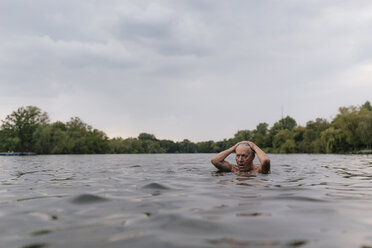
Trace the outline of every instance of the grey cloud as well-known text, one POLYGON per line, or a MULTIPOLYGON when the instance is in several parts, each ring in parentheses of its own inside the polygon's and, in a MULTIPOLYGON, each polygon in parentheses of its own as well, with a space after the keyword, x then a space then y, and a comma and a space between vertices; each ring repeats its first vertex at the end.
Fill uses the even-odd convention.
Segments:
POLYGON ((208 55, 211 45, 210 40, 204 40, 209 31, 206 26, 202 23, 185 15, 180 14, 173 9, 167 9, 167 14, 164 16, 156 16, 146 15, 145 11, 140 11, 133 13, 129 16, 120 17, 120 21, 115 26, 114 31, 119 39, 126 43, 131 42, 135 43, 136 47, 153 50, 153 49, 162 55, 181 56, 187 55, 200 56, 208 55))
POLYGON ((170 0, 148 1, 71 1, 55 2, 37 0, 33 1, 0 1, 0 68, 1 104, 39 103, 50 108, 49 112, 56 111, 55 116, 80 115, 93 126, 104 129, 123 122, 123 132, 149 129, 166 136, 169 129, 169 135, 201 140, 216 137, 230 137, 239 128, 253 128, 261 121, 272 123, 280 119, 280 109, 282 104, 289 114, 302 123, 314 117, 328 116, 330 111, 337 111, 348 94, 358 105, 367 98, 367 92, 372 88, 365 83, 371 70, 372 36, 369 31, 372 24, 371 12, 372 4, 368 1, 326 1, 310 0, 304 1, 286 0, 282 1, 202 0, 174 1, 170 0), (249 107, 242 116, 237 104, 243 103, 249 106, 260 106, 259 110, 249 107), (345 82, 346 78, 359 86, 352 88, 345 82), (318 111, 302 111, 318 105, 318 111), (149 122, 157 123, 149 128, 149 122), (330 97, 336 100, 329 104, 330 97), (59 107, 65 102, 66 108, 59 107))

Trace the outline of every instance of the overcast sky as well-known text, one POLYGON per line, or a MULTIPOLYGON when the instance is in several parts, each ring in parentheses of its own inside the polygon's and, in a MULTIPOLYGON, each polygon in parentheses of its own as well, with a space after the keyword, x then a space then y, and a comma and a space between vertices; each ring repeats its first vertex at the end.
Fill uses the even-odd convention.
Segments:
POLYGON ((265 122, 271 127, 283 114, 293 117, 300 126, 318 117, 331 120, 338 112, 340 106, 361 105, 372 98, 372 0, 362 0, 258 0, 140 0, 132 1, 118 0, 60 1, 38 0, 0 0, 0 120, 19 107, 31 105, 37 106, 48 113, 52 121, 68 121, 71 117, 78 116, 86 123, 105 132, 110 137, 137 137, 140 132, 152 133, 158 138, 178 141, 186 138, 192 141, 219 140, 232 137, 238 130, 255 128, 258 123, 265 122))

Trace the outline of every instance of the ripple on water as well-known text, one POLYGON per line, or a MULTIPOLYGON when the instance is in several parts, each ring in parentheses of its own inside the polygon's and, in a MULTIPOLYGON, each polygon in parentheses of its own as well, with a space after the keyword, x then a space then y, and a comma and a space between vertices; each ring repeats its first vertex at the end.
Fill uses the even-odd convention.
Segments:
POLYGON ((156 183, 150 183, 145 185, 141 188, 146 189, 164 190, 169 190, 170 188, 162 184, 156 183))
POLYGON ((239 217, 250 217, 265 216, 271 216, 271 214, 269 213, 259 212, 256 212, 252 213, 236 213, 236 216, 239 217))
POLYGON ((201 219, 196 219, 180 215, 172 214, 162 214, 153 218, 153 223, 162 229, 168 232, 185 233, 198 235, 203 233, 217 231, 218 227, 214 222, 209 221, 201 219))
POLYGON ((305 240, 297 240, 286 242, 281 241, 265 240, 259 241, 245 240, 241 240, 233 238, 221 238, 219 239, 213 239, 206 241, 208 242, 215 245, 222 245, 220 244, 236 247, 288 247, 300 247, 307 244, 309 242, 305 240))
POLYGON ((37 171, 16 171, 14 174, 14 176, 18 178, 28 174, 32 174, 42 172, 49 172, 52 170, 41 170, 37 171))
POLYGON ((88 204, 104 202, 109 201, 109 199, 95 195, 91 194, 84 194, 77 196, 69 201, 75 204, 88 204))
POLYGON ((43 229, 45 230, 40 230, 32 232, 31 235, 34 236, 39 236, 49 234, 53 232, 51 230, 43 229))
POLYGON ((52 215, 47 213, 37 212, 27 212, 26 214, 30 216, 33 216, 45 221, 53 220, 52 221, 58 220, 58 216, 56 215, 52 215))
POLYGON ((49 246, 48 244, 44 243, 32 243, 34 244, 25 245, 20 248, 44 248, 49 246))
POLYGON ((237 247, 360 247, 364 244, 370 244, 370 214, 372 199, 372 163, 369 157, 348 156, 308 155, 270 155, 272 162, 272 173, 268 175, 255 174, 249 177, 223 172, 218 173, 209 163, 210 155, 201 154, 183 155, 164 155, 60 156, 39 156, 40 168, 30 167, 28 161, 12 161, 0 178, 1 193, 0 230, 1 247, 32 248, 57 247, 237 247), (46 173, 43 168, 52 169, 53 173, 46 173), (9 183, 13 186, 2 186, 9 183), (160 197, 153 196, 161 193, 160 197))
POLYGON ((302 196, 296 196, 282 195, 278 195, 280 196, 269 197, 265 197, 265 199, 283 200, 291 200, 295 201, 310 202, 328 202, 325 200, 321 199, 312 197, 302 196))
POLYGON ((73 177, 69 177, 65 178, 56 178, 49 180, 52 181, 65 181, 72 180, 75 178, 73 177))

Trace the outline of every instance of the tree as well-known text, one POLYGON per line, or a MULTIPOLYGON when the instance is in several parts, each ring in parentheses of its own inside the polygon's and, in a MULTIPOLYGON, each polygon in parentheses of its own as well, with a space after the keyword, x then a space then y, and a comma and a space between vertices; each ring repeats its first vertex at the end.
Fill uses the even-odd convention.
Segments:
POLYGON ((193 143, 187 139, 184 139, 182 142, 178 142, 178 146, 179 148, 178 152, 183 153, 195 153, 197 150, 196 144, 194 143, 193 143))
POLYGON ((50 154, 52 145, 52 127, 49 125, 45 124, 43 125, 39 125, 38 127, 33 134, 34 144, 34 151, 39 154, 50 154))
POLYGON ((78 117, 71 118, 68 122, 64 123, 59 121, 49 124, 48 114, 33 106, 22 107, 10 114, 2 122, 0 130, 0 151, 33 151, 43 154, 118 153, 173 153, 218 152, 228 149, 239 141, 246 140, 251 140, 266 151, 284 153, 302 152, 311 153, 324 153, 345 152, 353 150, 368 149, 372 148, 372 106, 368 100, 359 107, 352 106, 339 108, 339 113, 330 123, 324 119, 318 118, 314 121, 308 121, 305 127, 298 126, 295 120, 288 116, 279 120, 270 130, 267 123, 259 123, 254 130, 240 130, 235 133, 233 138, 216 141, 206 141, 194 143, 186 139, 176 143, 171 140, 159 140, 152 134, 140 133, 138 138, 119 138, 109 139, 105 133, 86 124, 78 117))
POLYGON ((301 126, 297 126, 292 130, 293 134, 293 138, 295 142, 296 146, 297 153, 298 152, 305 152, 306 148, 306 146, 304 142, 304 138, 305 128, 301 126))
POLYGON ((144 153, 165 153, 165 149, 161 147, 159 142, 157 141, 146 139, 148 140, 140 140, 140 142, 143 148, 144 153))
POLYGON ((358 126, 355 131, 356 135, 358 138, 360 142, 360 144, 359 148, 372 148, 372 111, 366 111, 362 109, 361 112, 362 117, 358 124, 358 126))
POLYGON ((66 154, 71 153, 72 148, 69 135, 68 134, 67 126, 66 124, 59 121, 55 122, 55 123, 51 124, 51 144, 50 153, 55 154, 66 154))
POLYGON ((361 109, 366 109, 368 111, 372 111, 372 107, 369 101, 366 101, 361 107, 361 109))
POLYGON ((359 119, 358 126, 355 131, 357 136, 360 143, 359 148, 372 148, 372 107, 369 101, 365 103, 360 107, 358 115, 359 115, 359 119))
POLYGON ((170 140, 160 140, 159 142, 161 147, 165 150, 166 153, 173 153, 177 152, 178 147, 177 146, 177 145, 174 141, 170 140))
POLYGON ((254 131, 255 136, 256 134, 267 135, 268 131, 268 124, 266 123, 259 123, 256 127, 256 128, 254 131))
POLYGON ((279 120, 278 122, 274 123, 273 127, 270 130, 269 134, 268 143, 273 147, 275 147, 274 144, 273 145, 275 135, 281 130, 285 130, 286 129, 290 131, 297 125, 296 121, 291 117, 290 116, 286 116, 286 117, 279 120))
POLYGON ((227 149, 231 147, 235 144, 236 144, 235 140, 231 138, 229 139, 223 139, 225 140, 215 142, 216 152, 220 152, 227 149))
POLYGON ((110 147, 110 149, 111 153, 118 154, 123 153, 124 148, 123 145, 123 138, 119 137, 116 137, 114 138, 109 141, 110 147))
POLYGON ((6 117, 4 121, 2 121, 2 128, 5 147, 7 150, 11 150, 25 152, 33 152, 34 150, 33 135, 35 131, 39 126, 44 124, 48 124, 49 120, 48 114, 46 112, 42 112, 38 107, 32 106, 28 106, 26 107, 21 107, 6 117))
POLYGON ((252 140, 253 134, 253 132, 249 130, 239 130, 238 132, 234 134, 234 138, 235 142, 237 142, 247 140, 252 140))
POLYGON ((86 140, 88 148, 88 153, 101 154, 109 153, 110 149, 108 138, 106 134, 102 131, 95 129, 91 130, 93 131, 88 132, 87 138, 86 140))
POLYGON ((214 153, 218 151, 218 147, 216 145, 214 141, 205 141, 203 142, 199 142, 196 144, 197 148, 197 152, 200 153, 214 153))
POLYGON ((295 142, 293 139, 293 134, 290 130, 286 129, 282 129, 284 130, 280 130, 274 137, 273 141, 273 145, 274 151, 282 153, 293 152, 295 152, 295 142))
POLYGON ((339 108, 339 113, 334 119, 332 123, 332 126, 337 129, 341 129, 344 134, 346 138, 345 143, 346 141, 347 150, 355 150, 361 147, 362 146, 362 142, 358 136, 356 134, 359 124, 362 119, 360 115, 359 116, 359 111, 357 107, 353 106, 349 106, 351 107, 343 107, 339 108))
POLYGON ((136 138, 128 138, 124 140, 123 143, 124 151, 123 149, 122 153, 145 153, 144 149, 142 145, 141 141, 140 141, 136 138))
POLYGON ((331 153, 340 152, 344 150, 345 138, 344 133, 339 129, 335 129, 334 127, 330 127, 322 132, 320 138, 323 149, 326 153, 331 153))
POLYGON ((4 151, 6 150, 4 142, 5 138, 5 134, 3 130, 0 130, 0 152, 4 151))
POLYGON ((325 130, 330 127, 330 126, 329 122, 325 119, 320 118, 316 118, 316 120, 314 121, 309 121, 306 123, 306 127, 303 129, 297 129, 297 134, 295 138, 296 141, 298 145, 300 151, 307 153, 317 153, 321 151, 322 150, 319 144, 320 142, 320 136, 321 132, 325 130))
POLYGON ((157 140, 155 136, 156 135, 145 133, 140 133, 138 137, 139 140, 151 140, 155 141, 157 140))
POLYGON ((268 125, 267 123, 259 123, 256 127, 255 131, 254 129, 253 132, 253 142, 257 145, 262 148, 269 147, 271 146, 270 137, 269 139, 268 132, 269 132, 268 125))
POLYGON ((293 139, 289 139, 285 141, 284 144, 282 144, 279 150, 280 153, 294 153, 298 150, 296 150, 296 145, 294 140, 293 139))
POLYGON ((290 116, 286 116, 286 117, 279 120, 278 122, 274 123, 274 124, 270 131, 272 133, 275 135, 277 133, 281 130, 288 129, 288 130, 292 130, 297 124, 295 120, 291 117, 290 116))

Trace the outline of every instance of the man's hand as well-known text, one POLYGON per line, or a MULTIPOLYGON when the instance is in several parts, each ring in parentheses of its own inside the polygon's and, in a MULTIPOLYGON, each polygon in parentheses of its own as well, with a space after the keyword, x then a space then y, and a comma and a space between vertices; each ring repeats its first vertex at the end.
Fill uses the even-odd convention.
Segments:
POLYGON ((253 142, 249 141, 240 141, 242 142, 238 142, 236 145, 236 147, 241 144, 247 144, 255 153, 255 146, 256 146, 253 142))
POLYGON ((251 141, 247 141, 248 144, 255 153, 256 150, 255 149, 256 145, 252 142, 251 141))

